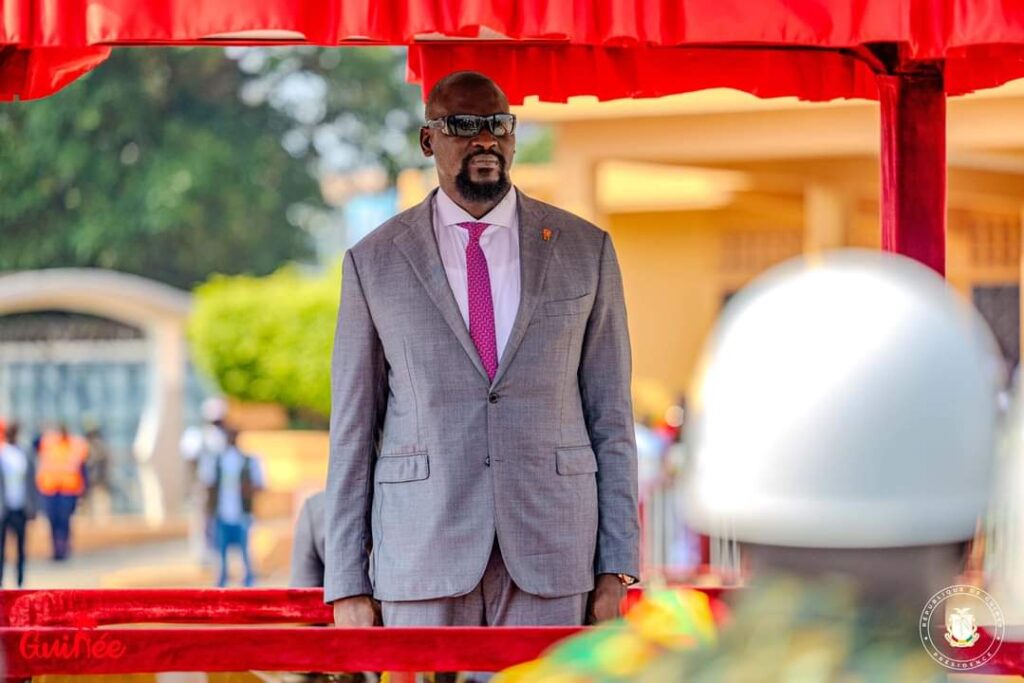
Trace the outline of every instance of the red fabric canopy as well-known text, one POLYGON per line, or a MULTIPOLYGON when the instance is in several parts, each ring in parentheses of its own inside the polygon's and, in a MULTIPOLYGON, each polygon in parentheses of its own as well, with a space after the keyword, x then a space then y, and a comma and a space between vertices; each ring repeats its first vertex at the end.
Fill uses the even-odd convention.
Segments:
POLYGON ((635 0, 372 0, 263 0, 244 4, 219 0, 4 0, 0 21, 0 98, 33 98, 52 93, 104 59, 110 45, 268 44, 265 39, 223 37, 245 31, 279 31, 276 42, 327 45, 360 44, 418 45, 411 52, 411 73, 428 84, 443 70, 472 66, 494 75, 516 101, 532 93, 554 101, 578 94, 594 94, 603 98, 653 96, 717 86, 732 86, 764 96, 789 95, 818 100, 840 97, 877 97, 867 63, 837 51, 855 52, 872 43, 900 43, 901 62, 946 59, 946 92, 957 94, 1024 76, 1024 4, 1013 0, 635 0), (446 37, 474 41, 453 46, 436 40, 446 37))
MULTIPOLYGON (((657 97, 716 87, 734 88, 762 97, 794 96, 807 101, 826 101, 839 98, 879 99, 872 60, 866 51, 816 49, 804 47, 745 48, 735 47, 643 47, 621 48, 567 45, 557 46, 463 43, 456 45, 413 45, 409 52, 409 80, 423 84, 427 89, 442 76, 455 70, 470 69, 485 72, 501 85, 512 103, 521 103, 524 97, 534 95, 545 101, 560 102, 577 95, 592 95, 602 100, 657 97)), ((1024 46, 1002 45, 948 51, 944 64, 945 94, 958 95, 996 86, 1024 76, 1024 46)))
POLYGON ((433 45, 411 46, 409 53, 409 80, 423 84, 425 93, 441 76, 456 70, 468 69, 482 71, 499 83, 513 104, 521 103, 525 96, 537 95, 541 100, 557 102, 578 95, 592 95, 602 99, 656 97, 717 87, 731 87, 763 97, 796 96, 806 100, 823 101, 838 98, 878 98, 874 74, 866 63, 836 51, 800 49, 657 48, 653 47, 614 48, 564 45, 556 48, 550 46, 476 45, 467 43, 456 45, 433 45))
POLYGON ((103 47, 81 48, 18 48, 14 46, 0 46, 0 101, 8 101, 16 99, 35 99, 51 95, 97 66, 109 56, 110 48, 103 47))

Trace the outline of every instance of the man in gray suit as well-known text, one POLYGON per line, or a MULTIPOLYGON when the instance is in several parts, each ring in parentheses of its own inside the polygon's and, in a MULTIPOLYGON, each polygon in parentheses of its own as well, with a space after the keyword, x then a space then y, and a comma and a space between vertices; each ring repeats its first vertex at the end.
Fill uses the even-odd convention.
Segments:
POLYGON ((481 73, 460 72, 442 79, 430 93, 420 141, 424 155, 435 158, 440 188, 422 203, 384 223, 346 254, 332 369, 331 451, 325 505, 326 549, 325 600, 333 605, 336 625, 367 626, 374 624, 373 595, 381 601, 384 625, 569 625, 615 617, 626 586, 638 576, 637 468, 630 391, 631 360, 620 272, 609 235, 579 217, 532 199, 512 187, 507 174, 515 148, 515 119, 500 88, 481 73))

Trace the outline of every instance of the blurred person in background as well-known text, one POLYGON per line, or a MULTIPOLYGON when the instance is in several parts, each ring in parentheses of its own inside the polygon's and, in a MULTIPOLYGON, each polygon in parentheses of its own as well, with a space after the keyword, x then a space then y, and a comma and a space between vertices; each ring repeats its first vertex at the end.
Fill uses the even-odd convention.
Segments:
POLYGON ((658 425, 658 431, 670 444, 680 442, 683 438, 683 430, 686 417, 686 397, 681 395, 677 398, 676 402, 665 410, 664 416, 658 425))
POLYGON ((228 584, 229 570, 228 550, 233 547, 238 548, 244 567, 243 585, 254 586, 255 577, 249 551, 249 537, 253 519, 253 506, 256 493, 266 487, 261 462, 258 457, 242 452, 237 445, 238 431, 227 426, 224 430, 226 448, 218 457, 204 459, 200 463, 199 478, 208 489, 207 510, 215 525, 215 535, 220 562, 220 569, 217 585, 222 588, 228 584))
POLYGON ((661 431, 652 427, 654 420, 649 417, 637 420, 634 428, 638 467, 638 497, 641 511, 643 540, 641 547, 643 572, 648 580, 660 581, 665 572, 666 558, 666 518, 673 511, 666 504, 666 482, 664 476, 665 458, 669 443, 661 431))
MULTIPOLYGON (((323 588, 325 560, 324 498, 325 493, 321 490, 308 497, 302 505, 295 527, 292 548, 289 581, 289 586, 293 588, 323 588)), ((290 683, 361 683, 380 680, 380 675, 369 672, 327 674, 319 673, 292 674, 284 679, 290 683)))
POLYGON ((87 484, 84 502, 92 515, 101 514, 109 514, 114 493, 111 474, 112 466, 112 454, 99 426, 94 420, 87 420, 85 438, 88 445, 88 454, 86 462, 86 480, 87 484))
POLYGON ((669 444, 662 435, 651 427, 652 420, 647 418, 636 421, 634 428, 634 436, 637 449, 638 461, 638 485, 639 497, 641 504, 646 503, 652 488, 659 486, 665 454, 669 444))
POLYGON ((324 527, 324 491, 321 490, 306 499, 303 504, 295 528, 291 558, 289 586, 298 588, 305 587, 322 588, 324 583, 325 532, 324 527))
POLYGON ((680 395, 674 404, 665 411, 664 422, 665 428, 671 430, 667 435, 670 440, 663 461, 663 479, 669 500, 674 500, 677 504, 669 504, 668 516, 669 520, 668 528, 669 536, 667 540, 668 550, 667 562, 674 576, 693 576, 701 571, 702 553, 700 536, 687 526, 679 502, 686 496, 682 489, 687 457, 687 432, 688 424, 687 399, 685 395, 680 395))
POLYGON ((1008 624, 1024 624, 1024 391, 1018 369, 1014 378, 1015 389, 1011 398, 1004 399, 1007 409, 1004 415, 998 454, 1000 475, 997 480, 993 513, 988 520, 985 537, 986 547, 985 574, 990 586, 989 590, 998 601, 1004 612, 1008 624))
POLYGON ((38 490, 43 498, 44 508, 50 524, 53 548, 53 560, 60 561, 67 559, 71 550, 71 520, 80 497, 84 494, 86 486, 85 468, 89 450, 88 444, 83 437, 69 433, 67 425, 61 424, 57 431, 44 433, 39 440, 36 480, 38 490))
POLYGON ((38 504, 35 480, 35 468, 31 458, 18 446, 18 425, 13 423, 4 428, 0 422, 0 432, 3 436, 0 440, 0 509, 2 516, 2 527, 0 527, 0 587, 2 587, 7 540, 9 534, 14 536, 17 555, 16 566, 16 587, 21 588, 24 584, 27 522, 35 518, 38 504))
MULTIPOLYGON (((511 669, 499 678, 501 683, 525 681, 807 681, 945 681, 945 673, 927 654, 917 629, 929 597, 957 581, 979 520, 985 515, 991 490, 998 387, 995 342, 980 316, 934 272, 904 256, 852 250, 787 263, 767 272, 731 301, 707 344, 697 379, 688 434, 691 451, 683 503, 688 520, 699 530, 737 548, 751 581, 731 599, 731 613, 717 637, 706 597, 689 591, 661 594, 642 601, 616 628, 602 629, 564 644, 542 659, 511 669)), ((941 634, 926 633, 937 648, 944 647, 941 634)), ((957 659, 953 646, 942 652, 957 659)))
POLYGON ((190 545, 195 556, 205 564, 212 564, 217 558, 216 528, 214 519, 209 513, 208 490, 198 476, 204 464, 221 456, 227 447, 225 419, 228 411, 228 403, 222 397, 209 397, 203 401, 200 410, 203 424, 189 427, 183 432, 179 445, 179 451, 188 468, 189 475, 190 545))

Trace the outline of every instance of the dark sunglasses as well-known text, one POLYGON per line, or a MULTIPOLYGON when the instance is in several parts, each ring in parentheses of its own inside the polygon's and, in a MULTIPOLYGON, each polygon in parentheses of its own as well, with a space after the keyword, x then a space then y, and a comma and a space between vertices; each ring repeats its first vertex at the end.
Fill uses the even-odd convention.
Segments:
POLYGON ((516 127, 516 115, 504 113, 498 113, 485 116, 466 114, 455 114, 426 121, 426 127, 440 129, 445 135, 468 138, 474 137, 480 134, 485 124, 495 137, 503 137, 513 135, 516 127))

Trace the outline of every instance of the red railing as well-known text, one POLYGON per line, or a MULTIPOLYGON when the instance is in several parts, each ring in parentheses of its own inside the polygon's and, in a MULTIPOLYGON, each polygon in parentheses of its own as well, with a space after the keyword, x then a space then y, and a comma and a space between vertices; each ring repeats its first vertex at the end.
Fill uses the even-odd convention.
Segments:
MULTIPOLYGON (((0 631, 9 679, 48 674, 111 674, 171 671, 400 671, 461 670, 494 671, 534 658, 554 643, 581 629, 556 627, 520 628, 420 628, 346 629, 317 627, 331 621, 331 609, 323 604, 321 590, 250 589, 204 590, 149 589, 145 590, 0 591, 0 631)), ((998 656, 980 673, 1024 675, 1024 643, 1013 640, 1024 633, 1010 628, 998 656)))
POLYGON ((580 630, 576 628, 423 628, 345 629, 316 627, 331 621, 331 609, 323 604, 321 590, 263 590, 255 589, 151 590, 61 590, 0 592, 0 629, 8 679, 47 674, 109 674, 169 671, 382 671, 470 670, 495 671, 534 658, 552 644, 580 630))

